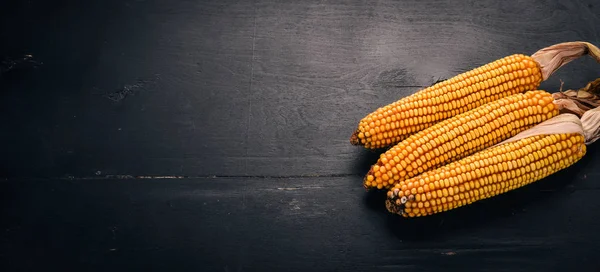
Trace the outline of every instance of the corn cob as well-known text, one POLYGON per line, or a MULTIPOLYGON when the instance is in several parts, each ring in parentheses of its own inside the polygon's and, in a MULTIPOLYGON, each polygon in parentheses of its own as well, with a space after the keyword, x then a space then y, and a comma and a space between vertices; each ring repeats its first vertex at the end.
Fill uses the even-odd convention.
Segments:
POLYGON ((573 164, 583 157, 586 152, 583 135, 576 133, 562 133, 560 134, 540 135, 497 146, 486 150, 400 183, 388 192, 386 207, 390 212, 399 214, 405 217, 418 217, 446 211, 513 190, 541 179, 573 164))
MULTIPOLYGON (((386 206, 388 211, 407 217, 416 217, 429 215, 449 210, 504 193, 542 179, 575 163, 586 154, 586 146, 600 139, 600 107, 590 109, 585 105, 580 116, 570 113, 560 114, 493 146, 466 157, 408 179, 399 182, 387 192, 386 206)), ((578 101, 588 105, 598 103, 597 95, 600 91, 600 84, 589 85, 577 91, 567 91, 568 96, 562 96, 555 101, 562 99, 570 101, 574 97, 587 97, 578 101)))
POLYGON ((360 145, 370 149, 384 148, 395 144, 407 138, 411 135, 443 120, 470 110, 489 102, 518 93, 534 90, 555 71, 565 64, 580 56, 588 54, 600 62, 600 49, 591 44, 584 42, 568 42, 554 45, 540 50, 531 56, 516 54, 505 57, 431 86, 383 107, 379 108, 362 119, 350 139, 351 144, 360 145))
POLYGON ((559 114, 559 108, 553 104, 553 95, 544 91, 532 91, 522 94, 515 94, 492 102, 445 120, 410 136, 381 155, 376 164, 371 167, 364 180, 363 184, 366 189, 376 188, 380 189, 384 188, 388 189, 395 184, 429 170, 467 156, 505 140, 541 122, 551 118, 559 114))

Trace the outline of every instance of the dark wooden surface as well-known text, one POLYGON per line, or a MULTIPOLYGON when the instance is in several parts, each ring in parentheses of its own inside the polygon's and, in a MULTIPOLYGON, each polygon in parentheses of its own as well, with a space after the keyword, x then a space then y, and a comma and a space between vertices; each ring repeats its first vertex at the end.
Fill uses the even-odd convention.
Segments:
MULTIPOLYGON (((379 154, 351 146, 348 140, 358 121, 368 112, 435 82, 512 53, 531 54, 542 47, 563 41, 584 40, 600 45, 600 4, 595 1, 372 1, 170 1, 150 0, 64 1, 0 1, 0 230, 0 271, 143 271, 600 271, 599 146, 590 146, 587 156, 575 166, 521 190, 447 213, 417 220, 404 220, 384 211, 382 194, 364 192, 360 180, 379 154)), ((577 88, 600 75, 600 65, 586 58, 574 61, 541 85, 544 90, 556 91, 563 80, 566 88, 577 88)))

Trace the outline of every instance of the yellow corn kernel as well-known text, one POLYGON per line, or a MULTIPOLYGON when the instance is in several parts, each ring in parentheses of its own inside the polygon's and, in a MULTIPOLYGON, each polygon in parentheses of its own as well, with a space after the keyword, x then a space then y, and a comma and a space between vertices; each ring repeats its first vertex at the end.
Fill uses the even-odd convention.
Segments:
POLYGON ((384 148, 395 144, 415 133, 445 119, 470 110, 489 102, 518 93, 537 89, 542 80, 542 75, 539 64, 530 56, 516 54, 500 59, 431 86, 383 107, 379 108, 362 119, 351 138, 351 144, 360 145, 370 149, 384 148), (392 116, 396 116, 395 127, 386 126, 388 117, 390 121, 392 116))
MULTIPOLYGON (((467 156, 503 141, 533 126, 539 122, 524 123, 520 120, 531 117, 539 117, 541 122, 559 114, 559 110, 552 102, 552 94, 542 91, 530 91, 523 93, 515 94, 492 102, 445 120, 408 137, 381 155, 376 164, 371 167, 364 180, 363 184, 366 189, 379 188, 384 188, 388 189, 397 183, 415 176, 421 173, 467 156), (390 169, 401 172, 407 173, 392 181, 385 178, 394 173, 390 169), (544 101, 543 108, 547 110, 547 114, 536 112, 530 109, 538 107, 538 101, 544 101), (509 115, 519 116, 514 118, 505 118, 509 115), (423 160, 423 158, 435 158, 432 160, 423 160)), ((463 168, 457 168, 457 174, 468 172, 463 168)), ((454 181, 453 177, 445 181, 454 181)), ((457 180, 463 177, 458 175, 457 180)))
POLYGON ((544 135, 533 136, 486 149, 470 156, 425 173, 419 176, 400 182, 390 189, 386 203, 388 211, 399 214, 405 217, 424 216, 467 205, 477 201, 507 192, 539 180, 574 164, 586 154, 586 148, 583 135, 579 134, 568 134, 544 135), (429 180, 429 185, 435 182, 440 184, 443 194, 433 194, 425 200, 417 201, 412 194, 402 196, 399 202, 394 202, 398 199, 397 189, 407 183, 413 183, 416 179, 429 180), (432 209, 423 211, 419 209, 414 209, 407 213, 405 207, 414 207, 425 201, 429 202, 432 209), (445 181, 449 179, 455 174, 463 177, 462 182, 451 187, 446 185, 445 181), (542 156, 547 147, 554 147, 562 149, 550 155, 542 156), (463 166, 468 166, 469 172, 458 174, 454 170, 463 166), (462 185, 468 191, 456 198, 457 187, 459 192, 462 185), (492 159, 501 163, 491 165, 483 162, 492 159), (487 176, 480 177, 473 173, 478 170, 487 176), (435 179, 440 173, 446 173, 445 178, 435 179), (528 159, 530 154, 534 154, 535 160, 528 159), (548 160, 550 156, 556 159, 553 163, 548 160), (509 169, 509 161, 512 166, 515 174, 509 169), (447 209, 439 203, 448 203, 447 209), (479 162, 479 167, 475 167, 475 162, 479 162), (523 150, 528 150, 528 152, 518 152, 523 150), (451 197, 451 191, 456 195, 451 197))

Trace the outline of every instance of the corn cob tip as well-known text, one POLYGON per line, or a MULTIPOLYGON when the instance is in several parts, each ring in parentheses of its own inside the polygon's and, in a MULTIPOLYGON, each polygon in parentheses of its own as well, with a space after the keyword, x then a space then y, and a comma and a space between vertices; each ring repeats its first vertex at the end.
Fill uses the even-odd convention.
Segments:
MULTIPOLYGON (((363 187, 368 191, 373 188, 376 187, 373 174, 374 174, 373 167, 372 165, 370 169, 368 172, 365 176, 363 180, 363 187), (372 184, 373 183, 375 184, 372 184)), ((378 188, 380 189, 384 188, 382 187, 378 188)))
POLYGON ((400 215, 404 215, 405 207, 406 209, 405 205, 410 199, 410 201, 414 200, 414 196, 413 195, 405 196, 401 196, 399 195, 400 191, 399 188, 394 188, 390 190, 389 190, 387 194, 387 198, 385 202, 386 206, 386 209, 391 213, 397 214, 400 215))
POLYGON ((385 202, 386 208, 390 213, 398 214, 401 215, 402 213, 402 208, 396 205, 394 205, 394 201, 389 199, 388 198, 385 202))
POLYGON ((359 131, 357 130, 355 131, 354 131, 350 138, 350 143, 353 145, 362 145, 360 140, 358 136, 359 135, 359 131))

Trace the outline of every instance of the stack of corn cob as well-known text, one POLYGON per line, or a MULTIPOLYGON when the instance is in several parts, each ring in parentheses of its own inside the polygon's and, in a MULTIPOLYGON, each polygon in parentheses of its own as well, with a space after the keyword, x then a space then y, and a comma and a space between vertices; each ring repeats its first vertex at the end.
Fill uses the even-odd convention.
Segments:
POLYGON ((557 92, 553 94, 537 89, 539 84, 568 62, 587 54, 600 62, 600 49, 586 42, 567 42, 545 48, 530 56, 516 54, 493 62, 439 83, 376 110, 362 119, 350 140, 353 145, 360 145, 370 149, 387 148, 364 178, 364 188, 388 189, 386 205, 389 211, 408 217, 428 215, 461 206, 505 192, 543 178, 576 162, 585 154, 585 143, 589 144, 599 136, 600 119, 599 98, 593 91, 600 89, 600 80, 591 83, 580 91, 557 92))

